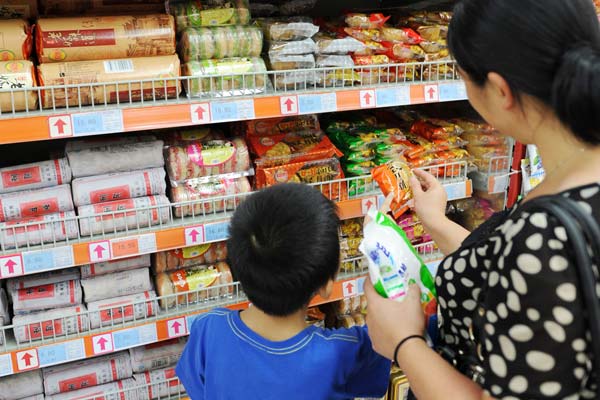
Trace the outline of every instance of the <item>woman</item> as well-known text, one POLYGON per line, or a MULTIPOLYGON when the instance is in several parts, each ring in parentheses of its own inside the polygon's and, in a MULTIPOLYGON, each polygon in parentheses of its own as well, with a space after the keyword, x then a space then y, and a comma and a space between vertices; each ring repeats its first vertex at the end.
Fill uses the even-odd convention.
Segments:
MULTIPOLYGON (((399 304, 379 297, 368 284, 366 290, 369 302, 368 327, 376 350, 390 359, 396 359, 408 377, 413 391, 418 399, 575 399, 596 398, 595 375, 600 369, 600 360, 591 360, 590 342, 569 243, 564 230, 553 217, 542 212, 522 211, 522 203, 488 221, 472 235, 444 216, 446 195, 440 184, 429 174, 416 172, 412 183, 415 199, 415 210, 447 258, 441 264, 436 279, 439 301, 439 324, 442 344, 459 359, 474 352, 481 368, 478 383, 460 373, 420 339, 425 320, 420 308, 418 290, 412 287, 406 300, 399 304)), ((545 181, 525 198, 524 202, 543 195, 564 195, 576 200, 600 221, 600 29, 592 0, 463 0, 457 4, 449 31, 449 45, 463 76, 471 104, 493 127, 521 142, 537 144, 547 172, 545 181)))

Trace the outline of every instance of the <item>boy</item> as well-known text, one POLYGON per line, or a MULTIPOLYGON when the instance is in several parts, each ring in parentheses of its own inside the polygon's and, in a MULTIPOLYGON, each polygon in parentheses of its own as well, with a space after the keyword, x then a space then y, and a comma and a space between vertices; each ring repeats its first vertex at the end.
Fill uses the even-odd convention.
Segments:
POLYGON ((338 229, 339 223, 335 205, 314 188, 298 184, 280 184, 253 194, 238 207, 231 221, 228 245, 228 256, 233 275, 240 282, 252 305, 243 312, 217 309, 198 317, 191 329, 190 339, 178 364, 176 372, 192 400, 211 400, 230 399, 317 400, 352 399, 356 397, 383 397, 388 386, 390 362, 373 351, 366 329, 360 328, 330 330, 306 326, 305 319, 308 304, 315 293, 329 298, 340 261, 338 229))

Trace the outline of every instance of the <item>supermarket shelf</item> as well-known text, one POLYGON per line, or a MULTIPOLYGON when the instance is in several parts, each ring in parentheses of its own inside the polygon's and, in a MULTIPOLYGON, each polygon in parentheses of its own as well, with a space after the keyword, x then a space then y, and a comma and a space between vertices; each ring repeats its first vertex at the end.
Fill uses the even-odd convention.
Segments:
POLYGON ((474 189, 480 191, 490 194, 496 194, 505 193, 508 188, 510 179, 510 168, 511 160, 509 156, 502 156, 500 157, 494 157, 490 159, 487 168, 469 173, 469 177, 472 179, 474 189))
MULTIPOLYGON (((451 101, 467 100, 464 82, 459 80, 454 61, 342 68, 321 68, 312 70, 267 72, 269 73, 234 75, 246 89, 218 93, 214 87, 229 87, 232 76, 212 77, 210 86, 198 97, 172 95, 166 90, 167 80, 145 81, 41 87, 27 90, 0 90, 3 95, 10 95, 13 104, 0 112, 0 144, 15 143, 195 125, 295 115, 355 110, 451 101), (111 88, 130 93, 115 103, 88 104, 90 92, 109 93, 111 88), (44 104, 25 104, 25 111, 17 111, 14 99, 27 98, 32 91, 34 97, 51 96, 44 104), (269 84, 259 89, 256 81, 269 82, 292 77, 295 81, 298 74, 305 80, 278 89, 269 84), (363 77, 364 84, 359 81, 340 83, 327 81, 332 77, 354 75, 363 77), (154 89, 147 89, 144 101, 134 101, 143 84, 150 84, 154 89), (62 108, 57 106, 61 101, 66 104, 65 97, 74 103, 62 108), (390 79, 389 72, 394 70, 394 78, 390 79)), ((202 79, 183 77, 168 79, 184 88, 200 84, 202 79)))

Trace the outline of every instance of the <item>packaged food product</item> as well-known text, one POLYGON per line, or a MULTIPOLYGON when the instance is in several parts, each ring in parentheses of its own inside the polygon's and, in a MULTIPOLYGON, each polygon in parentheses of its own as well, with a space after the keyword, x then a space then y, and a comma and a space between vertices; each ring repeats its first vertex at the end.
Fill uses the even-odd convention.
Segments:
POLYGON ((311 38, 319 31, 319 27, 313 24, 311 18, 297 17, 291 17, 293 18, 279 19, 260 19, 256 21, 257 25, 262 28, 266 41, 293 41, 311 38))
POLYGON ((380 13, 367 14, 359 13, 351 13, 346 15, 345 22, 349 27, 367 29, 376 29, 380 28, 388 21, 390 17, 388 15, 387 17, 380 13))
POLYGON ((282 15, 295 15, 304 14, 309 12, 314 9, 317 3, 317 0, 284 0, 280 5, 279 10, 282 15))
POLYGON ((397 61, 410 62, 420 62, 425 61, 426 57, 426 53, 420 46, 416 45, 411 45, 403 43, 391 43, 385 42, 384 45, 387 50, 386 54, 392 59, 397 61))
POLYGON ((351 53, 363 51, 366 49, 366 45, 362 42, 352 37, 348 37, 340 38, 330 34, 324 33, 320 33, 315 36, 316 46, 316 53, 320 55, 347 55, 351 53))
MULTIPOLYGON (((317 84, 320 80, 320 76, 315 70, 300 70, 305 67, 300 67, 293 71, 278 72, 274 74, 274 85, 277 90, 304 90, 318 87, 317 84)), ((304 55, 302 56, 285 56, 281 59, 286 60, 277 64, 281 67, 288 65, 292 65, 296 63, 300 66, 306 66, 314 61, 314 55, 304 55), (307 64, 299 58, 305 58, 308 57, 307 64)))
POLYGON ((404 153, 407 149, 405 143, 380 143, 376 145, 375 150, 377 156, 382 157, 395 158, 399 157, 403 157, 404 153))
POLYGON ((156 299, 156 293, 153 291, 143 291, 145 292, 111 298, 90 302, 87 304, 91 329, 96 329, 102 327, 114 326, 114 324, 136 320, 141 320, 155 315, 158 311, 158 303, 156 299))
POLYGON ((142 16, 88 17, 52 18, 43 18, 38 20, 36 27, 36 49, 40 63, 82 61, 131 58, 155 56, 166 56, 175 54, 175 26, 173 17, 166 14, 157 14, 142 16))
POLYGON ((60 365, 51 366, 43 369, 44 385, 44 391, 46 395, 70 392, 92 386, 100 385, 117 380, 128 378, 133 376, 129 354, 125 352, 122 353, 112 354, 87 360, 83 360, 60 365))
POLYGON ((133 389, 140 385, 136 380, 131 378, 121 380, 108 383, 102 385, 87 387, 71 392, 63 393, 52 395, 46 395, 45 400, 62 400, 85 399, 123 400, 139 400, 138 390, 133 389))
POLYGON ((162 167, 151 169, 95 176, 75 179, 72 183, 73 198, 77 207, 91 204, 95 204, 155 195, 164 195, 166 190, 165 171, 162 167))
POLYGON ((463 139, 468 142, 469 145, 474 146, 506 147, 507 147, 507 141, 506 137, 502 136, 498 133, 490 133, 478 131, 466 131, 462 136, 463 139))
POLYGON ((187 128, 172 133, 164 138, 166 146, 173 145, 189 144, 190 142, 216 140, 225 140, 225 136, 223 132, 213 127, 199 126, 200 127, 187 128))
POLYGON ((30 111, 37 110, 38 106, 38 93, 34 89, 37 85, 34 64, 26 60, 16 60, 14 61, 0 61, 0 112, 5 113, 11 113, 17 111, 30 111))
POLYGON ((364 239, 361 245, 361 251, 367 258, 369 262, 369 274, 376 291, 382 296, 401 302, 407 294, 410 284, 418 284, 421 290, 421 303, 428 318, 437 312, 437 305, 435 284, 431 274, 408 239, 404 231, 388 216, 380 212, 373 210, 369 212, 369 220, 364 227, 364 239))
POLYGON ((250 168, 250 158, 247 145, 243 139, 236 138, 229 141, 217 140, 193 142, 187 145, 171 146, 166 149, 166 168, 170 179, 174 182, 182 182, 194 178, 199 178, 217 175, 248 171, 250 168))
POLYGON ((310 38, 296 41, 280 41, 270 42, 268 48, 268 52, 270 59, 275 59, 280 56, 296 55, 311 54, 316 52, 317 46, 314 40, 310 38))
POLYGON ((459 126, 443 120, 435 119, 430 119, 428 120, 422 120, 414 123, 411 128, 411 133, 418 135, 428 140, 444 140, 449 138, 449 137, 461 135, 464 131, 459 126))
POLYGON ((377 183, 384 195, 387 196, 391 193, 395 194, 390 207, 395 219, 399 217, 408 210, 408 201, 412 199, 412 191, 410 187, 409 180, 412 172, 407 164, 399 161, 395 161, 379 166, 373 169, 372 176, 377 183))
POLYGON ((416 213, 406 213, 397 219, 396 221, 399 227, 404 228, 402 229, 407 228, 412 226, 418 223, 420 223, 420 219, 416 213))
POLYGON ((156 276, 156 285, 159 296, 162 297, 160 305, 164 308, 170 308, 177 305, 182 306, 192 303, 203 301, 209 298, 230 295, 233 293, 233 287, 229 286, 222 286, 218 289, 204 290, 213 286, 228 285, 233 283, 233 279, 229 267, 226 263, 222 262, 209 266, 201 266, 178 270, 168 273, 161 273, 156 276))
POLYGON ((249 0, 215 1, 183 0, 167 0, 166 3, 167 12, 174 16, 178 32, 183 30, 188 27, 216 26, 237 25, 247 25, 250 21, 249 0))
POLYGON ((198 61, 210 59, 219 59, 235 57, 259 57, 262 51, 263 41, 263 34, 260 28, 252 26, 228 26, 224 27, 189 27, 182 31, 178 43, 178 51, 182 62, 198 61))
POLYGON ((367 41, 373 41, 378 42, 382 41, 382 35, 381 30, 377 29, 362 28, 344 27, 344 32, 348 35, 356 39, 364 42, 367 41))
MULTIPOLYGON (((269 61, 270 69, 276 71, 300 69, 306 69, 313 68, 317 65, 313 54, 297 55, 285 55, 269 54, 269 61)), ((310 76, 307 74, 290 72, 285 74, 276 74, 276 77, 281 76, 290 77, 299 76, 297 77, 310 76)))
MULTIPOLYGON (((11 320, 10 315, 8 310, 9 306, 8 307, 9 302, 8 297, 4 288, 0 288, 0 326, 10 325, 11 320)), ((0 336, 0 344, 4 344, 4 336, 0 336)))
POLYGON ((363 129, 368 129, 373 128, 377 126, 377 121, 376 117, 362 114, 356 115, 347 115, 338 119, 337 117, 333 120, 327 123, 326 133, 330 133, 338 131, 353 131, 363 129))
POLYGON ((340 238, 340 244, 341 258, 344 260, 360 256, 359 246, 362 239, 361 237, 351 237, 347 238, 340 238))
POLYGON ((405 233, 408 240, 412 243, 418 242, 425 234, 423 225, 419 223, 413 225, 408 227, 402 228, 405 233))
POLYGON ((217 96, 225 96, 262 93, 266 91, 270 88, 270 82, 266 77, 267 68, 263 59, 258 57, 246 58, 237 58, 214 60, 190 61, 182 66, 182 75, 194 78, 186 81, 186 94, 190 97, 217 96))
POLYGON ((381 143, 385 140, 379 134, 384 130, 380 130, 372 129, 374 130, 356 131, 348 131, 344 130, 330 131, 329 136, 335 145, 346 153, 348 152, 363 151, 372 149, 379 143, 381 143))
POLYGON ((103 15, 122 15, 126 13, 165 13, 165 4, 164 0, 129 0, 125 2, 110 0, 40 0, 41 14, 47 16, 83 15, 84 14, 92 16, 103 15))
POLYGON ((313 114, 307 115, 254 120, 246 121, 241 123, 245 132, 249 136, 265 136, 285 134, 291 132, 318 130, 320 130, 320 125, 318 117, 313 114))
POLYGON ((107 137, 102 135, 98 136, 87 137, 83 139, 69 140, 65 146, 65 153, 106 146, 119 145, 125 145, 135 143, 139 143, 156 141, 157 137, 154 135, 149 135, 146 134, 142 135, 127 135, 111 136, 107 137))
POLYGON ((3 0, 2 4, 0 4, 0 19, 23 19, 28 20, 37 18, 38 14, 38 4, 37 0, 3 0))
POLYGON ((80 305, 71 307, 59 308, 38 312, 32 312, 25 315, 16 315, 13 320, 13 330, 17 343, 26 343, 43 339, 55 338, 63 336, 76 334, 84 332, 90 328, 85 306, 80 305))
POLYGON ((183 204, 174 206, 174 213, 175 217, 180 218, 188 216, 197 217, 232 210, 244 199, 243 194, 251 192, 252 188, 246 177, 233 178, 223 177, 215 177, 171 188, 171 198, 174 203, 185 203, 183 204))
POLYGON ((430 153, 435 151, 434 143, 426 139, 411 132, 405 133, 406 141, 402 142, 409 148, 404 154, 409 158, 413 158, 421 156, 421 155, 430 153))
POLYGON ((78 211, 81 236, 85 236, 114 233, 130 229, 148 228, 152 226, 164 224, 168 222, 170 213, 170 200, 164 195, 141 197, 131 199, 126 199, 103 203, 82 206, 78 207, 78 211))
POLYGON ((81 284, 79 280, 71 280, 55 283, 42 285, 30 288, 20 289, 16 291, 12 298, 14 311, 26 311, 49 310, 47 309, 66 307, 81 304, 82 296, 81 284))
POLYGON ((355 66, 354 61, 352 57, 348 55, 321 55, 316 58, 316 66, 320 68, 335 67, 348 67, 350 68, 355 66))
POLYGON ((31 288, 46 284, 50 284, 72 280, 79 280, 81 276, 78 268, 69 268, 60 270, 44 272, 38 274, 25 276, 9 279, 6 282, 6 289, 11 297, 17 290, 31 288))
POLYGON ((217 242, 167 251, 155 253, 153 255, 152 271, 157 274, 168 271, 172 271, 177 269, 188 268, 194 266, 210 264, 214 264, 221 261, 225 261, 227 257, 227 246, 226 242, 217 242))
POLYGON ((150 280, 149 268, 141 268, 134 270, 117 272, 107 275, 97 276, 81 280, 81 285, 84 291, 86 303, 107 299, 135 294, 141 293, 152 290, 152 284, 150 280))
POLYGON ((12 221, 33 218, 54 213, 72 211, 74 210, 71 192, 70 185, 66 184, 58 186, 10 193, 0 195, 0 221, 12 221))
POLYGON ((31 57, 32 44, 31 29, 28 23, 22 19, 11 19, 9 20, 0 20, 0 60, 4 61, 19 60, 27 60, 31 57))
POLYGON ((21 219, 9 221, 0 224, 0 248, 8 249, 32 246, 44 243, 54 243, 77 238, 79 234, 79 230, 74 211, 68 211, 21 219))
POLYGON ((370 161, 375 158, 375 150, 371 149, 361 150, 352 152, 348 152, 344 153, 344 157, 343 158, 344 162, 349 163, 360 163, 370 161))
POLYGON ((427 53, 439 53, 446 50, 447 52, 448 47, 446 41, 444 40, 440 40, 436 41, 423 41, 418 45, 427 53))
POLYGON ((16 400, 39 394, 43 394, 43 386, 42 369, 37 369, 32 371, 9 375, 0 379, 0 393, 6 396, 6 400, 16 400))
POLYGON ((114 272, 130 270, 151 266, 151 259, 149 254, 123 259, 115 260, 80 266, 81 274, 81 278, 85 279, 91 277, 109 274, 114 272))
POLYGON ((416 45, 422 42, 423 38, 419 34, 413 30, 409 28, 402 28, 384 27, 381 29, 383 41, 394 43, 402 43, 410 45, 416 45))
POLYGON ((445 40, 447 37, 448 29, 448 25, 424 25, 426 26, 421 26, 417 28, 418 34, 424 39, 428 41, 432 41, 445 40))
POLYGON ((438 151, 444 151, 465 147, 469 142, 465 141, 462 137, 457 136, 453 136, 446 139, 437 139, 432 141, 437 152, 438 151))
POLYGON ((129 349, 132 367, 134 373, 139 373, 163 368, 177 363, 182 353, 187 342, 187 336, 146 345, 129 349))
POLYGON ((71 182, 72 174, 71 169, 66 158, 45 161, 2 168, 0 170, 0 193, 7 193, 25 190, 39 189, 54 186, 56 186, 71 182))
POLYGON ((371 174, 372 169, 376 167, 376 163, 372 161, 364 161, 366 162, 354 163, 345 163, 344 170, 348 176, 362 176, 371 174))
POLYGON ((350 219, 342 221, 340 227, 340 232, 342 236, 347 237, 362 237, 362 223, 361 219, 356 218, 354 219, 350 219))
POLYGON ((346 315, 347 315, 353 312, 351 298, 348 297, 341 300, 334 303, 333 302, 333 307, 335 314, 339 316, 346 315))
POLYGON ((382 55, 373 55, 363 56, 353 55, 353 59, 356 66, 380 65, 390 64, 391 62, 390 58, 386 55, 380 54, 382 55))
POLYGON ((177 379, 174 366, 170 367, 149 371, 134 375, 134 378, 139 385, 146 385, 146 387, 139 389, 139 394, 140 398, 150 400, 168 398, 172 396, 177 396, 185 391, 183 384, 177 379))
POLYGON ((293 162, 301 162, 317 160, 336 156, 340 157, 343 154, 337 150, 326 135, 321 131, 304 131, 300 132, 292 132, 282 135, 277 135, 266 137, 249 137, 249 144, 253 154, 256 156, 255 162, 257 166, 267 167, 286 164, 293 162))
POLYGON ((169 78, 180 77, 180 64, 177 55, 166 56, 146 57, 123 59, 81 61, 43 64, 38 67, 38 74, 41 86, 84 85, 65 89, 46 89, 41 92, 42 104, 43 108, 59 108, 57 107, 88 105, 92 104, 99 105, 118 102, 125 103, 145 100, 150 101, 167 98, 176 98, 180 92, 180 82, 169 78), (112 84, 108 82, 130 81, 131 83, 112 84))

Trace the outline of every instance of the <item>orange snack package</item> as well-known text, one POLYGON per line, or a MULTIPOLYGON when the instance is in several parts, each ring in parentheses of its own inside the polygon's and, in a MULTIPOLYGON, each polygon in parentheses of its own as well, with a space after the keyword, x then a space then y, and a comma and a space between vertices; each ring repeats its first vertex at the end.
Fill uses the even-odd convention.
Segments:
POLYGON ((406 163, 398 161, 393 161, 372 169, 372 177, 377 183, 384 195, 387 196, 391 193, 394 193, 393 199, 391 203, 391 211, 395 219, 399 218, 403 214, 409 209, 408 203, 412 198, 412 191, 409 184, 409 180, 412 173, 410 168, 406 163))

